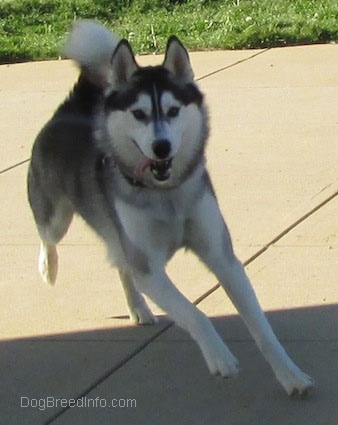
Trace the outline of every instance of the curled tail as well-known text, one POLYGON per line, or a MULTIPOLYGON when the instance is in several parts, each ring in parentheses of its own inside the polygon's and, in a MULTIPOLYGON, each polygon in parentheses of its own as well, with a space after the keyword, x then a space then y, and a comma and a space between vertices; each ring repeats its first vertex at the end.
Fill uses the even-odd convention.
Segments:
POLYGON ((80 67, 82 72, 95 84, 104 88, 108 86, 111 79, 111 61, 113 53, 119 42, 119 38, 105 27, 97 22, 90 20, 79 20, 74 23, 71 29, 63 49, 63 54, 67 57, 74 60, 80 67))

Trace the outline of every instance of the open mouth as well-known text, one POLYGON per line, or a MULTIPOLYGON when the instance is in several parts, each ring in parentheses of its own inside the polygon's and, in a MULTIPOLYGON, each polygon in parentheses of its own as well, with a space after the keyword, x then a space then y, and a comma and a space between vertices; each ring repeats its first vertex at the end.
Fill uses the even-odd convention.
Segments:
POLYGON ((160 160, 162 161, 154 160, 150 165, 150 169, 155 179, 159 181, 166 181, 170 176, 170 174, 172 159, 168 159, 170 160, 160 160))
POLYGON ((158 181, 163 182, 167 180, 170 176, 171 167, 172 163, 172 158, 165 160, 157 160, 146 157, 144 157, 142 161, 138 164, 134 171, 134 174, 137 179, 141 179, 145 171, 149 168, 154 178, 158 181))

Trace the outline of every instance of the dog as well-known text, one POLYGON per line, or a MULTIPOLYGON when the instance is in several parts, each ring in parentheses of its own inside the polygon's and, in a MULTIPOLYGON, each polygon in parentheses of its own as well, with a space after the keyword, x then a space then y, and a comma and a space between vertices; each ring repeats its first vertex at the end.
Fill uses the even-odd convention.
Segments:
POLYGON ((28 175, 28 197, 41 241, 38 266, 42 279, 51 284, 55 283, 58 263, 56 245, 67 232, 74 213, 80 214, 105 243, 113 266, 117 267, 125 292, 131 320, 138 324, 155 324, 157 320, 148 307, 143 296, 148 296, 197 342, 211 373, 230 378, 239 372, 238 362, 216 332, 208 318, 179 292, 165 272, 165 264, 179 248, 183 247, 195 253, 215 275, 236 307, 276 377, 289 395, 304 395, 313 384, 313 380, 299 369, 288 356, 274 334, 260 306, 242 265, 235 255, 228 229, 222 217, 211 181, 206 168, 205 148, 209 130, 207 109, 203 95, 195 82, 187 50, 175 35, 169 38, 163 63, 153 67, 139 67, 128 41, 120 40, 98 22, 85 20, 73 24, 64 48, 65 55, 80 66, 80 75, 72 91, 38 135, 33 146, 28 175))

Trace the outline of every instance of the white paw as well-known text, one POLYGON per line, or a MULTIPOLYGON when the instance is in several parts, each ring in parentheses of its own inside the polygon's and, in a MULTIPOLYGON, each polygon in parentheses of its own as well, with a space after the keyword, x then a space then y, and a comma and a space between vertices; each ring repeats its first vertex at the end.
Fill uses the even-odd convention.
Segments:
POLYGON ((58 256, 56 248, 54 245, 48 245, 48 246, 41 242, 38 263, 38 269, 41 276, 44 281, 45 282, 51 285, 54 285, 56 280, 58 268, 58 256))
POLYGON ((154 315, 153 314, 146 304, 145 303, 142 305, 134 306, 133 308, 129 310, 130 320, 134 323, 140 325, 153 325, 158 323, 158 318, 154 315))
POLYGON ((315 383, 313 379, 309 376, 300 370, 297 366, 293 365, 293 367, 289 369, 285 374, 277 375, 277 378, 282 385, 285 389, 287 393, 290 397, 301 398, 307 395, 309 390, 313 387, 315 383))
POLYGON ((225 378, 235 377, 239 372, 239 365, 237 360, 232 354, 226 346, 221 342, 213 345, 213 349, 203 353, 209 369, 211 374, 216 375, 220 375, 225 378))

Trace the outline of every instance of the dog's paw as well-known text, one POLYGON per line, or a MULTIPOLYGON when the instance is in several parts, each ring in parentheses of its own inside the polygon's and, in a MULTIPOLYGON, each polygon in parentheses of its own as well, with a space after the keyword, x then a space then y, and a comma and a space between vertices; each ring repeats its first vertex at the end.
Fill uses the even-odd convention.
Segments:
POLYGON ((277 376, 277 378, 284 388, 289 396, 293 398, 302 398, 306 397, 309 391, 315 384, 314 380, 309 376, 303 372, 296 366, 295 366, 286 373, 282 375, 277 376))
POLYGON ((215 375, 219 375, 225 378, 235 377, 240 371, 239 364, 237 360, 223 343, 213 347, 214 348, 207 353, 204 353, 204 356, 211 374, 215 375))
POLYGON ((154 325, 158 323, 158 318, 154 315, 153 314, 146 304, 141 305, 135 306, 129 311, 130 320, 134 323, 140 325, 154 325))

